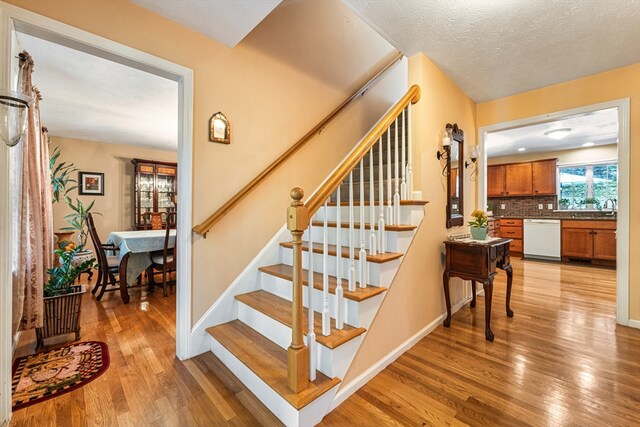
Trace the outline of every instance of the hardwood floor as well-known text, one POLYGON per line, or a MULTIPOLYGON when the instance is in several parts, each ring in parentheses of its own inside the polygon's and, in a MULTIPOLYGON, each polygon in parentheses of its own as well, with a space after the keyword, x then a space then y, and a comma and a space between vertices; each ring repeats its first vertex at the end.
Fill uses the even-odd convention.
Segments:
MULTIPOLYGON (((615 325, 615 270, 584 266, 514 260, 514 282, 511 305, 516 317, 508 319, 504 313, 505 275, 499 274, 494 287, 492 327, 496 342, 486 342, 484 338, 484 300, 481 296, 475 309, 466 306, 453 316, 451 329, 439 327, 322 420, 324 426, 439 425, 639 425, 640 420, 640 331, 615 325)), ((174 357, 175 292, 165 299, 160 290, 149 296, 144 291, 133 290, 131 304, 123 306, 117 294, 106 294, 102 302, 96 302, 89 293, 84 299, 82 339, 107 341, 111 355, 111 367, 103 376, 86 386, 60 397, 16 412, 11 423, 15 426, 32 425, 82 426, 87 425, 245 426, 281 424, 210 352, 183 363, 174 357)), ((32 352, 35 345, 32 333, 22 336, 17 355, 32 352)))

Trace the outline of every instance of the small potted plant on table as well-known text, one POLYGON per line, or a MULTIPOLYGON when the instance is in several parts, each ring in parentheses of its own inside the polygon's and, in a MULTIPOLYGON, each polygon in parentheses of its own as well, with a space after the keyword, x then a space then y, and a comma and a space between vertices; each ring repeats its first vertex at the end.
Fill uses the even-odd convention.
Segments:
POLYGON ((476 209, 471 214, 473 220, 468 223, 470 227, 471 235, 474 240, 485 240, 488 232, 488 219, 487 215, 484 211, 476 209))
POLYGON ((80 337, 80 317, 82 296, 85 291, 83 285, 75 285, 75 281, 79 274, 93 267, 95 259, 86 260, 80 263, 74 262, 74 257, 83 247, 78 247, 69 251, 57 249, 55 253, 60 259, 60 265, 47 270, 49 279, 44 288, 44 319, 42 328, 36 328, 36 335, 37 339, 36 350, 43 346, 44 339, 64 334, 74 333, 77 341, 80 337))

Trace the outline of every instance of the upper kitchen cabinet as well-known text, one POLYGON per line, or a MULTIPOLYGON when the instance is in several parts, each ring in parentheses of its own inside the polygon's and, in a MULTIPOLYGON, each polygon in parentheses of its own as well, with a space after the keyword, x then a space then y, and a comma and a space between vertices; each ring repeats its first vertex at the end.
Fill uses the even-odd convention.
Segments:
POLYGON ((552 159, 550 160, 538 161, 532 163, 532 186, 534 195, 556 195, 557 191, 556 179, 557 177, 557 159, 552 159))
POLYGON ((505 188, 505 166, 501 165, 495 166, 487 166, 487 193, 488 197, 499 197, 504 196, 505 188))
POLYGON ((531 195, 533 194, 532 181, 532 163, 518 163, 516 164, 510 164, 505 166, 505 192, 506 196, 514 196, 531 195))

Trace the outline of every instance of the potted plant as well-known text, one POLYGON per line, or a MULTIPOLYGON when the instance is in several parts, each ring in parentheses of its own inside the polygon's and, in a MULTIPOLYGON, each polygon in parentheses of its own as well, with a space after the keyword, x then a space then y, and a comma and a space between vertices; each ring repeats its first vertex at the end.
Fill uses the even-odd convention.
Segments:
POLYGON ((584 204, 585 204, 587 210, 593 210, 595 209, 597 204, 598 204, 598 200, 595 198, 588 198, 584 200, 584 204))
POLYGON ((80 339, 80 318, 82 295, 85 291, 83 285, 75 285, 76 278, 84 271, 93 267, 95 262, 94 258, 78 263, 73 259, 82 247, 78 247, 68 252, 57 248, 54 253, 60 258, 60 265, 47 270, 49 279, 44 288, 44 319, 42 328, 36 328, 37 345, 36 350, 43 346, 44 339, 63 334, 75 333, 75 340, 80 339))
POLYGON ((95 200, 91 201, 88 206, 85 206, 83 202, 76 198, 74 203, 70 198, 65 196, 66 203, 71 208, 73 212, 65 216, 65 218, 70 225, 70 226, 62 228, 62 230, 78 231, 78 246, 84 248, 88 233, 88 226, 87 217, 94 205, 95 200))
POLYGON ((558 204, 561 210, 568 210, 570 202, 569 199, 565 198, 561 198, 560 200, 559 198, 558 204))
MULTIPOLYGON (((66 201, 67 194, 72 190, 78 187, 76 185, 70 185, 77 182, 72 178, 72 174, 77 170, 72 163, 64 162, 58 162, 62 151, 59 146, 53 149, 51 153, 49 165, 51 173, 52 203, 54 204, 59 202, 61 198, 66 201)), ((73 231, 63 230, 54 232, 56 239, 56 243, 61 250, 71 243, 71 238, 73 231)))
POLYGON ((471 214, 473 220, 468 222, 468 224, 470 227, 471 235, 474 240, 485 240, 488 232, 488 219, 487 215, 484 211, 476 209, 471 214))

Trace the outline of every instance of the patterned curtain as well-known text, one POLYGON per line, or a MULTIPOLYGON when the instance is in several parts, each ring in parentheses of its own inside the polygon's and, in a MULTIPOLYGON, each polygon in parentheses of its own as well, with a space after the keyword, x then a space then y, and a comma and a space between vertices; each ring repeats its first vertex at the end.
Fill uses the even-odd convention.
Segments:
POLYGON ((27 135, 22 140, 21 201, 21 217, 19 279, 19 285, 23 294, 21 330, 43 326, 43 288, 47 278, 46 270, 53 266, 53 219, 50 180, 48 139, 42 128, 40 120, 39 102, 41 98, 39 91, 32 85, 33 60, 27 52, 23 52, 20 56, 20 92, 33 98, 34 102, 29 111, 27 135))

